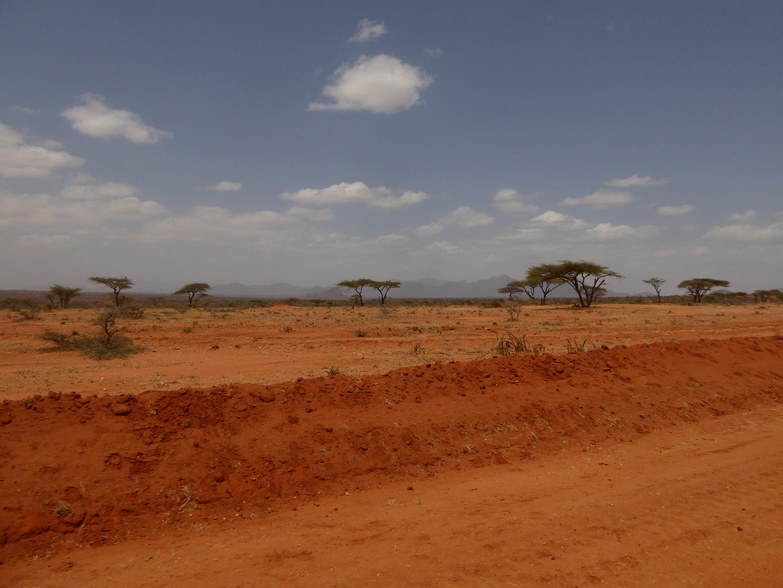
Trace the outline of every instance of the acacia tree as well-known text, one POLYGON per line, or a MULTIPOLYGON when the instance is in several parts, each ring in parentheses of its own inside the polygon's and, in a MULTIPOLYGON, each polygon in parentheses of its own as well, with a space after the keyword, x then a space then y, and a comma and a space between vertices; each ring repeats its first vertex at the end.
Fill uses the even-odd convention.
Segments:
POLYGON ((203 296, 210 296, 205 292, 211 289, 210 285, 206 283, 191 283, 184 286, 172 294, 174 295, 183 294, 187 294, 189 307, 193 307, 203 296))
POLYGON ((607 267, 592 262, 584 261, 561 260, 556 264, 544 264, 530 268, 528 275, 540 275, 546 282, 559 285, 564 284, 570 285, 577 295, 580 307, 585 308, 591 306, 595 299, 606 291, 603 287, 608 277, 621 279, 623 276, 607 267))
POLYGON ((401 284, 399 281, 371 281, 368 286, 375 289, 379 292, 379 303, 384 306, 387 295, 390 289, 395 288, 399 288, 401 284))
POLYGON ((345 280, 337 284, 340 287, 351 289, 356 293, 357 299, 359 302, 359 306, 363 306, 363 299, 362 292, 364 288, 373 284, 373 280, 365 278, 359 278, 361 279, 349 280, 345 280))
POLYGON ((121 291, 126 289, 130 289, 134 284, 132 280, 126 277, 90 277, 89 280, 96 283, 109 287, 113 292, 115 306, 120 307, 122 302, 120 295, 121 291))
POLYGON ((47 297, 53 304, 55 299, 56 298, 62 308, 67 308, 69 305, 71 300, 81 292, 81 288, 69 288, 56 284, 50 287, 47 297))
POLYGON ((652 286, 656 292, 658 303, 662 303, 661 289, 662 285, 667 281, 658 277, 653 277, 642 281, 652 286))
POLYGON ((508 294, 509 301, 513 301, 515 295, 523 293, 524 289, 520 286, 518 286, 519 282, 511 282, 506 286, 498 289, 498 293, 503 294, 508 294))
POLYGON ((677 287, 686 290, 692 297, 694 303, 700 303, 705 295, 713 289, 717 287, 727 287, 731 284, 728 281, 709 278, 695 278, 682 281, 677 287))

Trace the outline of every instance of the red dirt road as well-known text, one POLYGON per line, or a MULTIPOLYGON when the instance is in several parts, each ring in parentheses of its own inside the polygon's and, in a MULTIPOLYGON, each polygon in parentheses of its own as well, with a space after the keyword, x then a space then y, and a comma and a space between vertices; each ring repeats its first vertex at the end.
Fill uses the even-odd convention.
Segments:
POLYGON ((405 481, 355 495, 331 498, 256 520, 176 531, 100 549, 84 549, 43 562, 19 564, 8 569, 7 586, 65 586, 405 586, 779 586, 783 564, 781 459, 783 451, 783 412, 779 406, 694 423, 669 431, 660 431, 628 444, 616 443, 583 451, 567 451, 542 461, 455 472, 407 486, 405 481))
POLYGON ((252 384, 110 396, 51 395, 6 402, 0 406, 1 577, 8 586, 248 586, 481 585, 744 586, 776 585, 783 576, 783 471, 783 340, 771 337, 638 345, 559 356, 520 356, 407 367, 381 375, 307 379, 267 386, 252 384))

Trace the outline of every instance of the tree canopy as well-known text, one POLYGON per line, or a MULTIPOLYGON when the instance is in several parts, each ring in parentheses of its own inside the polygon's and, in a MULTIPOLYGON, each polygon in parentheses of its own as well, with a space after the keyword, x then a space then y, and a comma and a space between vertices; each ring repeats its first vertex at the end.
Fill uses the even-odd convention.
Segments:
POLYGON ((212 288, 208 283, 189 283, 173 293, 174 295, 185 294, 188 296, 188 301, 189 307, 193 307, 201 298, 208 295, 206 292, 212 288))
POLYGON ((731 284, 728 281, 710 278, 693 278, 680 282, 677 287, 686 290, 692 297, 694 303, 700 303, 705 295, 715 288, 718 287, 727 287, 731 284))
POLYGON ((528 272, 528 279, 535 278, 548 284, 556 284, 553 288, 563 284, 568 284, 576 292, 580 307, 590 307, 595 299, 606 291, 603 287, 607 278, 621 278, 625 277, 607 267, 596 263, 585 261, 560 260, 557 264, 542 264, 538 266, 531 267, 528 272))
POLYGON ((79 295, 81 288, 70 288, 56 284, 50 287, 48 297, 53 305, 55 298, 56 298, 62 308, 67 308, 69 305, 72 298, 79 295))
POLYGON ((114 302, 117 307, 121 306, 121 302, 120 294, 122 290, 131 288, 134 284, 132 280, 126 277, 90 277, 89 280, 96 283, 109 287, 113 292, 114 302))
POLYGON ((656 293, 659 304, 662 302, 661 289, 662 285, 667 281, 661 278, 653 277, 642 281, 647 284, 651 285, 654 289, 656 293))
POLYGON ((384 305, 390 289, 399 288, 401 284, 399 281, 388 281, 372 281, 368 286, 375 289, 379 292, 379 304, 384 305))
POLYGON ((360 278, 353 280, 345 280, 338 283, 339 287, 347 288, 353 290, 356 294, 360 306, 363 306, 363 297, 362 293, 364 288, 371 285, 374 281, 367 278, 360 278))

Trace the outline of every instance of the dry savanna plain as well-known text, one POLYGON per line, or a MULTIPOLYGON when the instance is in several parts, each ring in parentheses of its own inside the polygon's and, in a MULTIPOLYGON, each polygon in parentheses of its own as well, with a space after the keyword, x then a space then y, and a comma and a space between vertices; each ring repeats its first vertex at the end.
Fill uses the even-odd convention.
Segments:
POLYGON ((783 574, 783 304, 749 305, 600 304, 581 311, 567 306, 525 306, 517 317, 492 305, 394 304, 386 307, 302 306, 233 307, 212 302, 205 308, 148 308, 140 318, 121 320, 122 332, 144 350, 127 358, 98 361, 72 351, 50 352, 43 331, 94 333, 96 309, 63 309, 25 317, 8 309, 0 319, 0 585, 22 587, 89 586, 781 586, 783 574))

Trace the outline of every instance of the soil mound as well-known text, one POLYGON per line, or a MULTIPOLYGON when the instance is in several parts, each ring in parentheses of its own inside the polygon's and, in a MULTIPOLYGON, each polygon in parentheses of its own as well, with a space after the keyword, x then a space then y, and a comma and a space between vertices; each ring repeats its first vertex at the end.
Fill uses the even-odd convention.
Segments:
POLYGON ((0 515, 0 558, 6 561, 72 546, 109 544, 146 535, 166 526, 236 517, 253 518, 309 500, 380 486, 392 479, 415 480, 442 472, 518 460, 609 441, 629 441, 654 430, 783 401, 783 339, 743 338, 617 347, 561 356, 510 356, 463 363, 432 363, 359 378, 338 375, 267 386, 248 384, 170 391, 148 391, 135 395, 91 396, 54 393, 0 404, 0 490, 5 499, 0 515))

